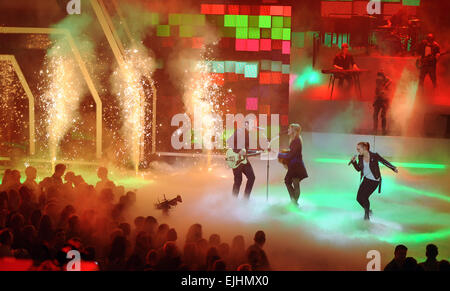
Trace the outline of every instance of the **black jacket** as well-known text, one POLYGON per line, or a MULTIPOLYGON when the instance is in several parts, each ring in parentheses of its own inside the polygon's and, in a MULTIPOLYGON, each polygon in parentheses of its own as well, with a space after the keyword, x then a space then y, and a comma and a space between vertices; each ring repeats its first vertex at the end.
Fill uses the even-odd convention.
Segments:
MULTIPOLYGON (((383 158, 377 153, 369 152, 370 158, 369 166, 371 171, 373 175, 376 179, 380 179, 379 190, 380 193, 381 191, 381 175, 379 167, 379 162, 380 162, 389 168, 394 171, 397 168, 383 158)), ((355 162, 357 161, 352 161, 352 164, 357 171, 362 173, 361 174, 361 180, 363 179, 364 175, 364 162, 363 155, 359 155, 358 158, 358 163, 355 162)))
POLYGON ((290 151, 287 153, 278 153, 279 157, 287 159, 289 161, 288 168, 288 173, 292 176, 300 179, 304 179, 308 177, 307 171, 303 162, 302 155, 302 143, 300 138, 295 138, 290 144, 290 151))

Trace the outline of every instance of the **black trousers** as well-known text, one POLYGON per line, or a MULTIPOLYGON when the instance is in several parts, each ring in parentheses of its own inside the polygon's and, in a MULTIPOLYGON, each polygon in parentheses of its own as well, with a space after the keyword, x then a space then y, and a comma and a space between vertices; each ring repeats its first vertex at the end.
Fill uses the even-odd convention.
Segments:
POLYGON ((377 188, 379 184, 379 181, 369 180, 371 179, 364 178, 361 184, 360 185, 357 195, 357 200, 360 205, 367 211, 370 210, 370 203, 369 198, 372 194, 377 188))
POLYGON ((383 133, 387 132, 386 131, 386 117, 388 108, 387 104, 380 102, 374 104, 373 127, 374 131, 377 131, 378 127, 378 117, 381 110, 381 120, 383 133))
POLYGON ((236 197, 239 195, 239 191, 242 183, 242 177, 243 173, 246 176, 247 180, 245 189, 244 194, 245 198, 249 199, 254 184, 255 178, 254 172, 250 162, 247 162, 247 164, 241 164, 238 168, 234 169, 233 168, 234 179, 233 190, 232 194, 236 197))
POLYGON ((292 202, 296 204, 298 204, 298 200, 300 196, 300 179, 298 178, 293 175, 293 170, 289 169, 285 177, 285 184, 289 193, 292 202))
POLYGON ((428 66, 423 66, 420 71, 419 82, 419 87, 423 88, 424 82, 426 76, 429 75, 435 89, 437 85, 436 72, 436 65, 426 65, 428 66))

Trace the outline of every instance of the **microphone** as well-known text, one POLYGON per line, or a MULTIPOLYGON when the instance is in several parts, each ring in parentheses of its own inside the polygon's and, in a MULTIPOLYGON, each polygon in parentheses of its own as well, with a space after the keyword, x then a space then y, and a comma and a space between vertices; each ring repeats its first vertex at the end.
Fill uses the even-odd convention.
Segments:
POLYGON ((354 158, 355 160, 356 156, 355 154, 352 159, 349 161, 348 165, 352 165, 351 164, 354 158))

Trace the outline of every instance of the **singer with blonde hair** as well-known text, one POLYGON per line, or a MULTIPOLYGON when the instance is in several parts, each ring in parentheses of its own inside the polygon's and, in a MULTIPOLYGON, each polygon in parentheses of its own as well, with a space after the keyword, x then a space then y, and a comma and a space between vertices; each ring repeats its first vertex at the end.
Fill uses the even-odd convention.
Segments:
POLYGON ((290 145, 289 148, 289 152, 285 153, 279 153, 279 158, 286 160, 288 170, 285 177, 285 184, 289 193, 291 200, 294 205, 298 206, 298 202, 300 195, 300 182, 304 179, 308 177, 307 171, 304 164, 302 157, 302 139, 300 135, 302 130, 301 126, 298 124, 291 124, 288 128, 289 141, 290 145))

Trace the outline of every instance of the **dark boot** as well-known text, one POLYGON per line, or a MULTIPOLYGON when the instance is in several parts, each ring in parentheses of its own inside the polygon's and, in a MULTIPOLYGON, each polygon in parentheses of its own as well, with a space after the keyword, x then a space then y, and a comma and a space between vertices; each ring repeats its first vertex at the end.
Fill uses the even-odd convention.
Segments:
POLYGON ((365 211, 364 220, 370 220, 370 210, 366 209, 365 211))

